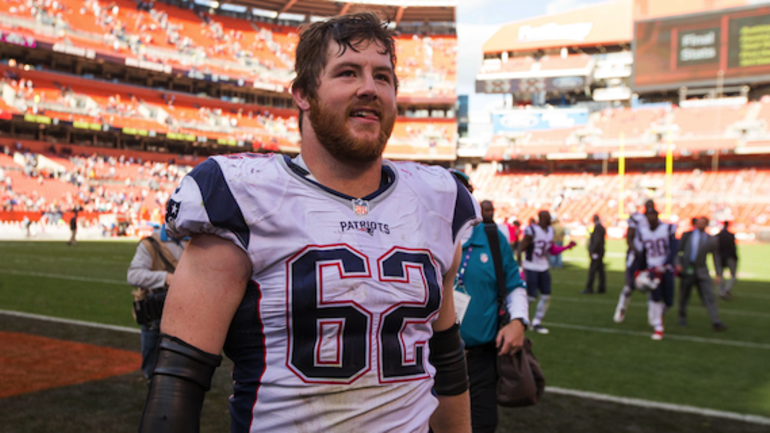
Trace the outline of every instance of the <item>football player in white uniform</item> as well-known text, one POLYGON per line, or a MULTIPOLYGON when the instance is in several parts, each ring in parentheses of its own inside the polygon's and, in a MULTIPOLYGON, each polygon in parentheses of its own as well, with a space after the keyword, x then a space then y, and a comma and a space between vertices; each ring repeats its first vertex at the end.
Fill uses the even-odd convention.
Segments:
POLYGON ((646 215, 648 225, 637 228, 636 237, 642 246, 642 250, 645 257, 645 269, 636 273, 644 272, 648 274, 645 284, 649 284, 648 316, 650 324, 655 329, 651 339, 662 340, 664 331, 663 316, 665 310, 673 305, 674 291, 674 261, 677 251, 676 226, 660 222, 658 218, 658 213, 655 209, 647 208, 646 215))
POLYGON ((517 262, 522 264, 524 270, 528 296, 531 303, 538 299, 538 292, 541 296, 536 308, 536 312, 532 324, 532 329, 541 334, 546 334, 550 331, 541 325, 550 304, 551 292, 551 279, 548 256, 558 254, 575 246, 574 240, 567 246, 560 247, 553 244, 554 231, 551 225, 551 214, 547 211, 543 210, 539 212, 537 224, 531 224, 524 229, 524 238, 517 252, 517 262), (522 262, 522 252, 526 253, 522 262))
MULTIPOLYGON (((196 167, 181 183, 169 201, 166 220, 170 230, 192 238, 179 264, 165 304, 158 358, 149 386, 140 432, 198 432, 201 406, 222 349, 233 362, 233 394, 230 399, 231 432, 394 432, 471 432, 467 372, 453 301, 452 283, 460 263, 460 237, 480 219, 479 206, 470 194, 443 168, 385 161, 381 156, 396 117, 395 47, 392 33, 373 13, 359 13, 313 23, 301 31, 292 94, 300 110, 302 154, 294 159, 280 155, 244 154, 213 157, 196 167)), ((511 337, 505 333, 500 351, 512 353, 511 337)))
MULTIPOLYGON (((621 291, 613 319, 617 323, 621 323, 625 318, 626 313, 631 300, 631 296, 635 287, 634 280, 637 271, 644 268, 644 260, 643 247, 638 240, 636 235, 640 228, 644 228, 649 226, 648 221, 644 213, 636 211, 629 216, 627 233, 626 237, 627 243, 627 253, 626 264, 625 285, 621 291)), ((649 209, 655 209, 653 200, 647 200, 644 204, 645 212, 649 209)))

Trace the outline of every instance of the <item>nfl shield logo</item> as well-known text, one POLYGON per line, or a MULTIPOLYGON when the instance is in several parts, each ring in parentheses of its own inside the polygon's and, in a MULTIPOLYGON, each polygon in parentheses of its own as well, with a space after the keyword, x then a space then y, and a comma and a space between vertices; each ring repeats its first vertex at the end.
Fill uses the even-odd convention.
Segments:
POLYGON ((368 214, 369 209, 369 205, 368 201, 361 199, 353 199, 352 202, 354 211, 360 216, 364 216, 368 214))

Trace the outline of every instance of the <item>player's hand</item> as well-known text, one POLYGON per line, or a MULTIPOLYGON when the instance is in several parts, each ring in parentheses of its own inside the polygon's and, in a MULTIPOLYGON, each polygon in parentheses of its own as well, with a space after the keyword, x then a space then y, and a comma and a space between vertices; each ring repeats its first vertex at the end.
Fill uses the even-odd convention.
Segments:
POLYGON ((714 279, 714 281, 716 285, 720 285, 722 281, 722 277, 718 275, 716 275, 714 279))
POLYGON ((680 265, 676 265, 675 267, 675 271, 677 274, 681 274, 682 270, 682 266, 680 265))
POLYGON ((168 288, 171 284, 173 280, 173 273, 169 272, 167 272, 165 279, 165 283, 168 288))
POLYGON ((576 246, 577 245, 575 241, 571 241, 568 245, 568 247, 566 248, 570 249, 576 246))
POLYGON ((512 355, 522 348, 524 341, 524 324, 518 319, 512 321, 498 332, 496 340, 496 346, 499 350, 498 355, 503 355, 505 354, 512 355))

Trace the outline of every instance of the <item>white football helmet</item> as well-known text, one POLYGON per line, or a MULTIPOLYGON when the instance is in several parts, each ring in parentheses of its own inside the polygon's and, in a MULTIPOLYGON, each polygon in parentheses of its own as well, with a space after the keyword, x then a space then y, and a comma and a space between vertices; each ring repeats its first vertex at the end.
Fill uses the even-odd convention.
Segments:
POLYGON ((641 292, 646 293, 656 289, 659 285, 661 281, 660 274, 654 270, 650 269, 638 271, 635 276, 635 288, 641 292))

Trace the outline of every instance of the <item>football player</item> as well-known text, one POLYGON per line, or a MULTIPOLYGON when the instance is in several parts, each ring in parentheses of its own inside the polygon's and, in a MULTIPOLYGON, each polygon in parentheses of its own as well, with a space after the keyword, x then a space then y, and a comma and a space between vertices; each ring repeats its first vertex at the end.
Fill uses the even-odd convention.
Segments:
POLYGON ((629 215, 627 233, 626 237, 627 243, 626 272, 625 285, 621 291, 613 319, 617 323, 623 322, 635 287, 634 282, 635 275, 637 271, 644 268, 644 255, 642 251, 643 247, 637 238, 636 233, 642 228, 648 227, 648 221, 646 217, 646 211, 650 209, 655 209, 653 200, 647 200, 644 204, 645 214, 637 211, 629 215))
MULTIPOLYGON (((394 34, 373 13, 358 13, 314 23, 302 29, 297 49, 292 95, 300 111, 301 156, 242 154, 211 157, 186 176, 170 199, 166 219, 170 231, 191 236, 168 293, 161 326, 158 361, 151 376, 140 432, 198 432, 201 406, 222 350, 233 362, 233 393, 230 398, 231 432, 395 432, 470 432, 470 416, 465 356, 453 305, 452 284, 460 262, 460 240, 465 231, 480 220, 479 205, 445 168, 386 161, 381 157, 397 116, 394 34)), ((504 331, 501 352, 512 352, 511 337, 504 331)))
POLYGON ((524 270, 528 296, 531 303, 537 300, 539 292, 540 299, 537 305, 535 316, 532 322, 532 330, 545 335, 550 331, 541 325, 550 304, 551 292, 551 279, 548 256, 558 254, 575 246, 575 241, 566 246, 557 246, 553 244, 554 231, 551 225, 551 214, 547 211, 541 210, 538 215, 538 223, 527 226, 524 231, 524 238, 517 253, 517 262, 522 264, 524 270), (522 262, 522 252, 526 253, 522 262))
POLYGON ((664 331, 663 314, 665 309, 673 306, 674 288, 674 261, 677 251, 676 226, 658 221, 658 212, 652 208, 647 208, 645 216, 648 224, 637 228, 636 237, 642 247, 646 263, 645 271, 649 275, 647 279, 650 291, 648 302, 648 316, 650 324, 654 329, 652 340, 662 340, 664 331))

